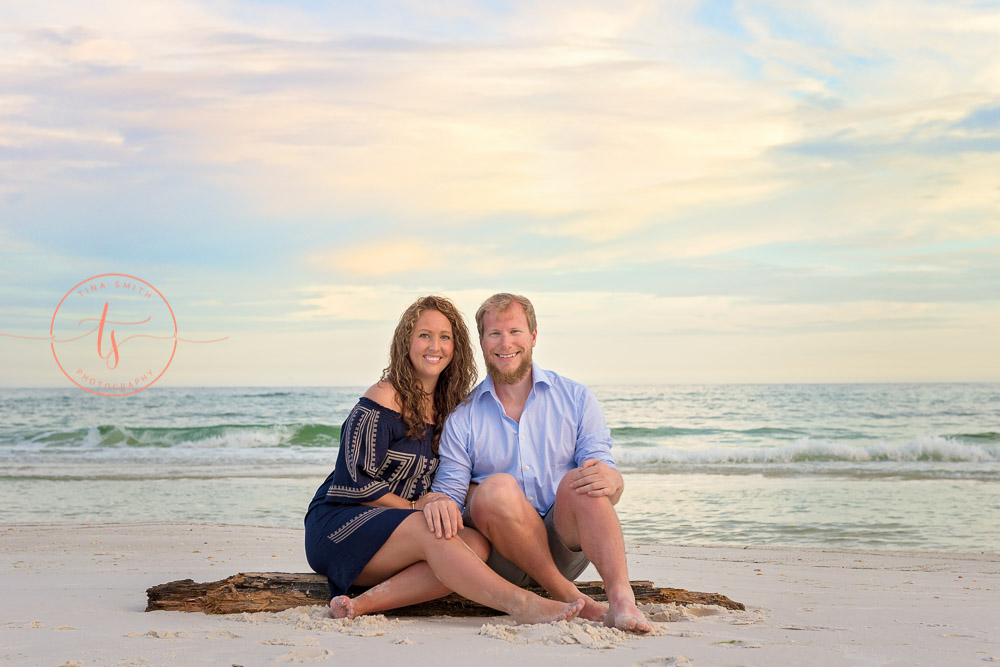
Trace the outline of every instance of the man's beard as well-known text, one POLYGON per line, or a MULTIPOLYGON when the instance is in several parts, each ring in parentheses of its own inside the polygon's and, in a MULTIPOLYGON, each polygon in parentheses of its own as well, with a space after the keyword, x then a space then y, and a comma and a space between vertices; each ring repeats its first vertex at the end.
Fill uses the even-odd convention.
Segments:
POLYGON ((517 367, 509 371, 502 371, 494 365, 491 359, 486 359, 485 361, 488 374, 493 380, 495 384, 513 385, 521 381, 531 369, 532 363, 532 357, 530 349, 523 353, 521 362, 517 367))

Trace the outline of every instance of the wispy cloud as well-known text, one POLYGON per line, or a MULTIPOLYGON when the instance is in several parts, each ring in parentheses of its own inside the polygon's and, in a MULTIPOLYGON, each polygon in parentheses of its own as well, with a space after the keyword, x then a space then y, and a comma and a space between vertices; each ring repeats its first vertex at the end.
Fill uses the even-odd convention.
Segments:
MULTIPOLYGON (((65 282, 77 271, 103 272, 113 262, 177 273, 179 293, 194 294, 205 276, 240 284, 269 308, 285 299, 276 321, 312 324, 397 317, 421 284, 429 291, 476 295, 507 287, 604 304, 624 319, 659 309, 692 313, 682 328, 653 318, 669 332, 751 331, 754 319, 790 331, 902 329, 906 323, 983 322, 958 305, 977 299, 984 313, 994 312, 996 238, 1000 238, 1000 58, 995 47, 1000 11, 994 4, 977 2, 673 2, 424 3, 379 1, 350 5, 108 1, 99 14, 82 5, 14 0, 0 11, 0 248, 8 277, 44 262, 65 282)), ((259 322, 269 315, 246 300, 226 314, 259 322)))

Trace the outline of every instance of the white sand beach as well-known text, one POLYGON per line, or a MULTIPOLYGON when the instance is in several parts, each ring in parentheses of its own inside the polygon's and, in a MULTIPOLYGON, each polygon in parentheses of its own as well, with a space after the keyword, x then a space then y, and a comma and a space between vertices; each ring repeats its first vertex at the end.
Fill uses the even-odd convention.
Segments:
MULTIPOLYGON (((806 549, 633 545, 628 548, 631 578, 652 580, 658 586, 721 593, 748 606, 746 612, 727 612, 714 607, 648 609, 657 622, 654 636, 629 636, 582 620, 546 626, 512 626, 506 617, 396 619, 377 616, 346 622, 326 618, 324 607, 302 607, 284 612, 220 616, 164 611, 145 613, 146 587, 178 579, 213 581, 243 571, 306 572, 300 529, 181 523, 133 523, 129 524, 19 524, 0 528, 0 610, 0 661, 21 665, 262 665, 300 663, 500 666, 518 661, 553 665, 974 665, 1000 661, 1000 558, 995 554, 873 552, 806 549)), ((590 569, 580 579, 598 578, 590 569)))

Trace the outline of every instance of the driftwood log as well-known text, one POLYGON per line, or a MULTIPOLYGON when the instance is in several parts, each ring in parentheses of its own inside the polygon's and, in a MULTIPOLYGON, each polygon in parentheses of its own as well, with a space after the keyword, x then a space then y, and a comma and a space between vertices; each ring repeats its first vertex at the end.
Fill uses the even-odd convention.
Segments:
MULTIPOLYGON (((295 606, 327 604, 330 598, 326 577, 316 574, 269 573, 240 573, 219 581, 200 583, 187 579, 157 585, 147 589, 148 603, 145 611, 166 610, 223 614, 268 611, 281 611, 295 606)), ((631 581, 638 603, 664 603, 717 605, 732 610, 745 610, 744 605, 719 594, 694 592, 681 589, 654 587, 651 581, 631 581)), ((456 594, 452 594, 444 598, 397 609, 386 613, 395 616, 496 616, 497 611, 470 601, 456 594)), ((601 582, 576 582, 580 591, 596 600, 607 600, 601 582)), ((527 587, 532 591, 547 598, 547 593, 539 587, 527 587)), ((363 592, 363 587, 350 590, 351 596, 363 592)))

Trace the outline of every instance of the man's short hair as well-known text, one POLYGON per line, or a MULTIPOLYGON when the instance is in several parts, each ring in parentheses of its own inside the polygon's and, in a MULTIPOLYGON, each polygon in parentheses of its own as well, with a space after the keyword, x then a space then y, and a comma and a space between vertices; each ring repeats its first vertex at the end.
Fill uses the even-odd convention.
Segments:
POLYGON ((527 321, 529 333, 533 333, 537 328, 535 312, 532 304, 525 296, 507 293, 497 293, 485 300, 478 310, 475 316, 479 337, 482 338, 484 331, 484 318, 486 313, 491 312, 502 313, 508 310, 514 303, 518 303, 523 308, 527 321))

